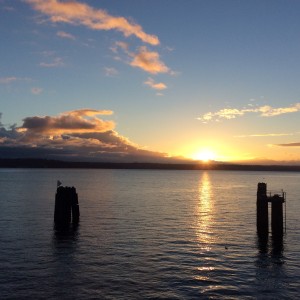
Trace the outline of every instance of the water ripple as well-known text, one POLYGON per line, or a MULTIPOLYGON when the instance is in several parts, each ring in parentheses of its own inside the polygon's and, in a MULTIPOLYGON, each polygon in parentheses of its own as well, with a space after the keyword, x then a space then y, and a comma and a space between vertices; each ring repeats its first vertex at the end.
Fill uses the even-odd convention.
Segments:
POLYGON ((288 207, 289 229, 281 244, 275 243, 270 235, 268 241, 259 241, 256 235, 255 202, 256 184, 262 176, 277 186, 290 188, 289 194, 298 196, 300 175, 288 173, 275 174, 270 172, 252 173, 243 172, 159 171, 93 170, 29 170, 17 171, 1 169, 0 174, 0 218, 0 277, 1 299, 20 299, 24 298, 43 299, 288 299, 297 298, 300 289, 299 228, 299 200, 289 199, 288 207), (53 210, 55 185, 58 178, 63 179, 64 184, 76 186, 79 196, 81 215, 80 226, 63 231, 53 230, 53 210))

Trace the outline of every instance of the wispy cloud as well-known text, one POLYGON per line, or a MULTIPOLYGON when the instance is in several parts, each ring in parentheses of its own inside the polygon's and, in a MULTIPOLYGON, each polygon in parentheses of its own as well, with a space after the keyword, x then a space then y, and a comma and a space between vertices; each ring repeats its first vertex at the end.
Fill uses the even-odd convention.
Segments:
POLYGON ((263 106, 259 108, 259 112, 261 113, 261 116, 270 117, 288 113, 292 113, 297 112, 300 110, 300 103, 296 103, 291 106, 287 107, 273 108, 270 106, 263 106))
POLYGON ((275 144, 275 146, 288 147, 300 147, 300 142, 297 142, 293 143, 289 143, 279 144, 275 144))
MULTIPOLYGON (((133 67, 137 67, 149 73, 154 75, 160 73, 168 73, 172 75, 175 73, 161 61, 159 53, 155 51, 151 51, 145 46, 139 47, 137 52, 130 51, 128 43, 117 41, 111 49, 115 54, 118 54, 118 49, 122 49, 127 56, 125 60, 127 64, 131 65, 133 67)), ((117 60, 122 60, 118 55, 114 58, 117 60)))
POLYGON ((48 68, 63 67, 65 65, 62 58, 58 57, 54 57, 52 61, 48 62, 41 62, 39 65, 42 67, 48 68))
MULTIPOLYGON (((134 36, 143 42, 152 46, 156 46, 161 43, 156 35, 146 33, 141 26, 130 19, 120 16, 112 16, 106 10, 95 8, 85 3, 82 3, 75 0, 70 1, 50 0, 24 0, 35 10, 48 17, 48 21, 55 23, 65 23, 77 26, 80 25, 93 30, 115 30, 120 32, 126 37, 134 36)), ((132 67, 141 69, 153 75, 163 73, 167 73, 171 75, 177 74, 173 71, 162 61, 158 52, 149 49, 145 46, 141 46, 135 51, 130 51, 127 43, 123 42, 118 42, 110 49, 116 54, 113 59, 125 62, 132 67), (125 54, 125 58, 118 54, 118 49, 122 49, 125 54)), ((40 62, 40 66, 45 67, 59 67, 64 65, 62 59, 58 57, 51 61, 40 62)), ((75 40, 75 36, 65 31, 58 31, 57 36, 68 39, 75 40)), ((105 74, 111 74, 108 70, 105 74)))
POLYGON ((154 51, 150 51, 146 46, 141 46, 136 54, 132 54, 133 58, 133 59, 130 63, 131 66, 140 68, 147 72, 152 73, 150 74, 166 73, 170 72, 170 69, 161 61, 158 53, 154 51))
POLYGON ((135 36, 144 42, 153 45, 159 45, 159 40, 157 36, 145 33, 143 29, 140 25, 128 20, 123 17, 109 15, 105 10, 100 9, 96 9, 86 4, 75 1, 62 2, 57 0, 24 0, 28 3, 36 10, 48 16, 49 16, 51 22, 57 23, 58 22, 62 22, 77 25, 82 25, 94 30, 115 30, 121 32, 126 37, 133 35, 135 36))
POLYGON ((153 78, 149 77, 147 81, 144 82, 144 84, 149 86, 153 89, 158 90, 162 90, 167 89, 167 88, 166 84, 162 83, 163 82, 156 83, 153 78))
POLYGON ((259 134, 243 135, 238 135, 233 137, 240 138, 257 137, 274 137, 289 136, 293 136, 299 133, 268 133, 264 134, 259 134))
POLYGON ((46 57, 51 57, 55 56, 56 52, 52 50, 44 50, 46 51, 38 52, 38 54, 40 54, 42 56, 48 58, 46 57))
POLYGON ((270 117, 277 116, 283 114, 292 113, 300 111, 300 103, 296 103, 288 107, 284 107, 274 108, 272 107, 267 105, 258 107, 250 108, 236 109, 238 108, 228 108, 222 109, 216 112, 209 112, 205 114, 198 118, 197 119, 205 123, 209 121, 219 121, 222 119, 233 119, 244 115, 248 113, 256 113, 263 117, 270 117))
POLYGON ((17 82, 28 82, 32 81, 32 79, 27 77, 19 77, 13 76, 9 76, 7 77, 0 77, 0 84, 7 85, 17 82))
POLYGON ((59 37, 66 39, 74 40, 76 39, 75 36, 69 33, 62 31, 58 31, 56 35, 59 37))
POLYGON ((104 70, 105 76, 110 77, 114 77, 118 75, 119 74, 118 70, 114 69, 116 68, 109 67, 105 67, 104 70))
POLYGON ((2 9, 9 12, 14 11, 15 11, 15 8, 11 6, 4 6, 2 9))
POLYGON ((0 84, 9 84, 17 80, 18 80, 18 78, 13 76, 11 77, 4 77, 0 78, 0 84))
POLYGON ((118 51, 118 47, 122 49, 128 54, 130 55, 129 48, 129 47, 128 43, 121 41, 117 41, 116 43, 115 41, 115 45, 110 49, 115 53, 119 52, 118 51))
POLYGON ((34 87, 32 88, 31 89, 31 93, 35 95, 39 95, 40 94, 43 92, 43 89, 38 87, 34 87))

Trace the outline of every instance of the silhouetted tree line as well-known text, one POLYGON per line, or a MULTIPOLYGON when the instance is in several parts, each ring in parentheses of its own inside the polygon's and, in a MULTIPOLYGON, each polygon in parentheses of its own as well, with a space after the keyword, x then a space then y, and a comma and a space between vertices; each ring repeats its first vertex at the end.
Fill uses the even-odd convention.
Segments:
POLYGON ((0 168, 79 168, 102 169, 143 169, 166 170, 233 170, 240 171, 238 170, 253 171, 291 171, 300 172, 300 166, 272 165, 248 165, 225 163, 216 162, 204 163, 185 163, 180 164, 164 163, 143 163, 137 162, 127 163, 105 162, 83 162, 65 161, 41 159, 0 159, 0 168))

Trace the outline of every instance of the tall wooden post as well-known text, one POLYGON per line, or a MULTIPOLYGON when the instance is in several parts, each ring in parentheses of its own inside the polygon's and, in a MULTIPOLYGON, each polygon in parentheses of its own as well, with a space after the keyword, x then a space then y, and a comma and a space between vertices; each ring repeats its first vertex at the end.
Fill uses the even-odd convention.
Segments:
POLYGON ((283 233, 283 209, 284 197, 282 197, 277 194, 275 194, 272 198, 271 203, 272 207, 271 208, 271 221, 272 235, 275 237, 282 237, 283 233))
POLYGON ((55 202, 54 221, 56 226, 61 227, 66 227, 70 224, 71 220, 71 215, 73 224, 77 224, 79 221, 79 211, 78 196, 74 187, 66 187, 58 186, 55 198, 55 202))
POLYGON ((268 234, 268 202, 267 191, 267 187, 266 183, 258 183, 257 192, 257 231, 259 236, 267 236, 268 234))

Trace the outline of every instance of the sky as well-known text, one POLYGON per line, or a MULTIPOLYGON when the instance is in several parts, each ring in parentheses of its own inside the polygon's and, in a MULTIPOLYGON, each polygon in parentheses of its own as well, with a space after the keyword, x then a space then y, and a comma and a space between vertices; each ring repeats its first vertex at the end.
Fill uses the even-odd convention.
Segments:
POLYGON ((0 158, 25 157, 70 160, 95 161, 112 161, 179 162, 192 159, 235 162, 300 164, 300 2, 295 0, 225 0, 128 0, 124 1, 110 0, 63 1, 55 0, 0 0, 0 158))

